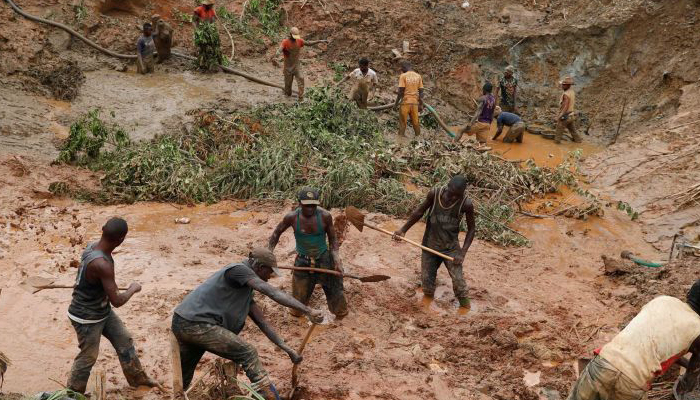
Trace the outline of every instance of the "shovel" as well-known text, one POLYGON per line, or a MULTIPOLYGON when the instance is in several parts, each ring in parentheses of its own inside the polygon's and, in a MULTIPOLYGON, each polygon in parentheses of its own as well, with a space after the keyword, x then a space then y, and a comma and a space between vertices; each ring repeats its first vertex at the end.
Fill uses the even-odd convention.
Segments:
MULTIPOLYGON (((394 236, 394 234, 371 223, 365 221, 365 215, 361 213, 361 211, 351 205, 345 208, 345 213, 349 221, 361 232, 362 232, 364 226, 377 231, 381 232, 390 236, 394 236)), ((453 261, 453 258, 430 248, 422 245, 416 242, 401 236, 396 236, 400 239, 406 242, 422 249, 428 252, 441 257, 449 261, 453 261)))
MULTIPOLYGON (((298 374, 298 370, 299 364, 294 364, 292 370, 291 386, 292 386, 289 396, 288 395, 288 400, 292 400, 297 387, 299 379, 298 374)), ((298 351, 298 354, 301 355, 306 345, 310 339, 313 332, 317 324, 312 324, 307 331, 298 351)))
MULTIPOLYGON (((35 276, 31 276, 24 280, 19 286, 20 288, 33 294, 45 289, 73 289, 76 285, 66 285, 54 284, 52 279, 35 276)), ((126 290, 129 288, 119 287, 118 290, 126 290)))
POLYGON ((371 275, 362 277, 355 275, 344 273, 334 270, 304 267, 288 267, 278 266, 278 268, 282 269, 300 271, 306 271, 324 273, 330 274, 338 276, 345 278, 350 278, 359 280, 364 283, 375 282, 379 282, 390 279, 392 277, 385 275, 371 275))

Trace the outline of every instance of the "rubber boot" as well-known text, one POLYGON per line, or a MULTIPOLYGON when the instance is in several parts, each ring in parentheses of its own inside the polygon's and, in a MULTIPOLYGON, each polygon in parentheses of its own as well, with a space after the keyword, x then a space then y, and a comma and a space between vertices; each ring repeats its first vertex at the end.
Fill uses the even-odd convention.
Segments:
POLYGON ((279 394, 275 386, 271 383, 270 385, 260 389, 258 392, 265 400, 281 400, 279 396, 279 394))
POLYGON ((467 297, 463 297, 465 298, 459 298, 458 300, 461 308, 470 308, 471 304, 470 303, 470 299, 467 297))

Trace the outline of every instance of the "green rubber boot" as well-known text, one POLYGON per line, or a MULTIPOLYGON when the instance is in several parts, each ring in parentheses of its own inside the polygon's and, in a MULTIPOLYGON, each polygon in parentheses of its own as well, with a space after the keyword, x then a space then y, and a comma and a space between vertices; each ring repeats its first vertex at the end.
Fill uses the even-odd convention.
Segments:
POLYGON ((459 298, 458 300, 461 308, 470 308, 470 299, 467 297, 463 297, 465 298, 459 298))

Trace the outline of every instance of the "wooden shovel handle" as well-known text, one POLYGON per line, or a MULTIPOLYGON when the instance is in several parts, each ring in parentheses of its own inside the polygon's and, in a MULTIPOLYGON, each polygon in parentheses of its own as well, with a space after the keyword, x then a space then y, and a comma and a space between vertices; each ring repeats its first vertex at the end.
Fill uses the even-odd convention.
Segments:
MULTIPOLYGON (((422 249, 428 252, 441 257, 449 261, 453 261, 454 258, 446 255, 430 248, 422 245, 414 241, 409 239, 402 236, 396 236, 400 239, 406 242, 422 249)), ((391 236, 394 236, 394 233, 388 231, 377 226, 371 223, 365 222, 364 221, 364 225, 371 229, 373 229, 391 236)))
POLYGON ((324 273, 335 275, 341 277, 356 279, 362 279, 358 276, 340 272, 336 270, 323 269, 307 267, 293 267, 277 266, 277 268, 282 269, 300 271, 304 271, 324 273))

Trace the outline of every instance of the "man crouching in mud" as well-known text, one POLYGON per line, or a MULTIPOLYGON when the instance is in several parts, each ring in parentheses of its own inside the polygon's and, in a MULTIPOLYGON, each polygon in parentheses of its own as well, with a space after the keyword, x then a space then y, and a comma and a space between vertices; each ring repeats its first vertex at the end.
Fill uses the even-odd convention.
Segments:
POLYGON ((279 275, 276 258, 272 252, 265 248, 256 248, 249 254, 249 258, 243 262, 229 264, 214 274, 202 284, 189 294, 175 310, 172 322, 172 331, 179 344, 184 389, 190 385, 197 365, 206 350, 241 365, 252 384, 252 388, 267 400, 280 400, 278 392, 270 380, 260 361, 256 349, 238 335, 243 328, 248 316, 272 342, 288 354, 292 362, 296 364, 302 361, 302 357, 289 347, 265 320, 262 310, 253 299, 253 290, 260 292, 282 305, 296 310, 306 315, 315 323, 322 323, 323 313, 305 306, 287 294, 267 283, 273 273, 279 275))
POLYGON ((428 212, 426 226, 422 244, 454 258, 454 262, 449 262, 441 257, 423 250, 421 261, 421 275, 423 292, 426 297, 433 298, 436 287, 436 278, 439 267, 444 263, 452 279, 454 292, 459 302, 460 307, 469 308, 468 288, 463 275, 463 261, 475 235, 475 221, 473 204, 465 195, 467 184, 465 177, 461 175, 452 177, 447 186, 432 188, 423 203, 412 213, 405 225, 394 233, 395 236, 405 236, 406 232, 428 212), (458 238, 462 217, 465 215, 468 229, 463 246, 459 246, 458 238))
POLYGON ((111 219, 102 227, 102 235, 99 241, 88 245, 82 255, 68 315, 77 334, 80 351, 73 364, 67 386, 71 390, 80 393, 85 393, 90 372, 98 357, 101 336, 106 337, 115 349, 124 374, 129 384, 134 387, 142 386, 151 387, 160 386, 147 376, 142 367, 133 344, 133 339, 116 313, 112 310, 112 306, 117 308, 127 303, 133 295, 141 291, 141 285, 133 282, 125 292, 119 293, 115 278, 115 267, 112 253, 124 240, 128 231, 128 226, 125 220, 116 217, 111 219))

